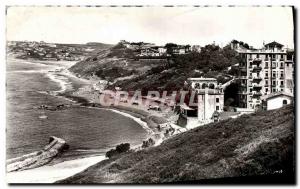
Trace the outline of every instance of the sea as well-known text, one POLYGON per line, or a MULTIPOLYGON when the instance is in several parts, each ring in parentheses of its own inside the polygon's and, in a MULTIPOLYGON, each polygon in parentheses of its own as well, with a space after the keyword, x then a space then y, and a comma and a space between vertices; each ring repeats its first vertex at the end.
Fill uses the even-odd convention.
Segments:
POLYGON ((74 152, 79 153, 93 152, 99 154, 103 154, 110 149, 121 143, 130 143, 132 147, 139 145, 147 138, 148 134, 142 126, 132 119, 121 114, 109 110, 101 109, 94 109, 86 107, 74 106, 63 110, 53 111, 42 110, 37 107, 42 105, 55 106, 62 104, 68 105, 73 103, 68 99, 55 95, 55 92, 66 90, 66 83, 69 89, 75 90, 85 85, 79 81, 75 83, 74 80, 66 76, 56 75, 55 70, 70 67, 72 63, 60 62, 33 61, 8 58, 6 65, 6 143, 6 159, 14 158, 36 151, 41 150, 48 142, 50 136, 55 136, 63 139, 71 146, 67 153, 74 152))

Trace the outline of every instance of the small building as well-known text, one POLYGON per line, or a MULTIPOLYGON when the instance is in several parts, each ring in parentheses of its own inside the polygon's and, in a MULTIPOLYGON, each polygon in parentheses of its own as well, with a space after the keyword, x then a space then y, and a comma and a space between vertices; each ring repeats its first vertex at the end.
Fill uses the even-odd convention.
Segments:
POLYGON ((180 112, 181 114, 186 116, 187 117, 197 117, 197 109, 192 108, 188 106, 184 103, 185 104, 181 104, 180 107, 180 112))
POLYGON ((224 103, 224 96, 223 89, 220 84, 219 86, 216 79, 214 78, 205 78, 199 77, 201 78, 188 78, 187 82, 190 87, 190 90, 196 91, 197 93, 198 113, 198 120, 201 121, 211 121, 213 118, 214 112, 221 112, 223 111, 224 103))
POLYGON ((271 110, 280 108, 284 106, 292 103, 293 101, 293 94, 284 92, 278 92, 276 93, 272 93, 268 95, 266 95, 261 98, 262 100, 263 109, 266 110, 271 110))
POLYGON ((191 49, 193 52, 197 52, 200 53, 201 51, 201 46, 199 45, 193 45, 191 49))
POLYGON ((161 55, 162 55, 166 54, 167 50, 166 48, 162 47, 158 47, 158 50, 161 55))
POLYGON ((221 112, 223 111, 224 101, 224 93, 217 89, 212 89, 206 88, 203 90, 198 90, 198 120, 201 121, 205 121, 212 120, 214 116, 215 112, 221 112))
POLYGON ((152 57, 156 56, 160 56, 160 54, 158 50, 157 49, 149 48, 143 48, 145 49, 141 49, 141 52, 139 56, 152 56, 152 57))

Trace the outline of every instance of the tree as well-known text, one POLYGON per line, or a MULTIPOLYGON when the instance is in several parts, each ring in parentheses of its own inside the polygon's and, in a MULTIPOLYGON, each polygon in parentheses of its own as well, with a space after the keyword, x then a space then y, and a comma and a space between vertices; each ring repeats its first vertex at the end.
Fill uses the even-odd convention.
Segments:
POLYGON ((130 144, 128 143, 123 143, 119 145, 117 145, 116 150, 119 154, 120 153, 126 152, 130 150, 130 144))
POLYGON ((179 47, 178 46, 178 45, 174 43, 167 43, 165 46, 166 50, 167 49, 166 53, 167 51, 167 54, 173 54, 173 48, 179 47))
POLYGON ((110 158, 114 156, 122 153, 127 152, 130 150, 130 144, 128 143, 124 143, 117 145, 115 149, 112 149, 105 153, 107 154, 105 156, 109 158, 110 158))

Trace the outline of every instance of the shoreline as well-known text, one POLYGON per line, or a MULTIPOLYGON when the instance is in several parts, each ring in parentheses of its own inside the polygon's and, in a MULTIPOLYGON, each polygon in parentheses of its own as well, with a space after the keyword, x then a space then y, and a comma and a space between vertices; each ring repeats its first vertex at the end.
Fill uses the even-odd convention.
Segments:
POLYGON ((34 169, 30 169, 21 171, 17 171, 8 173, 6 173, 6 181, 11 184, 24 183, 30 183, 34 184, 41 183, 54 183, 59 180, 65 179, 79 173, 83 171, 89 167, 106 159, 106 157, 102 155, 98 155, 100 156, 96 156, 84 157, 76 159, 65 161, 52 165, 45 165, 34 169))
MULTIPOLYGON (((147 140, 150 138, 157 140, 156 145, 159 145, 163 139, 163 137, 156 127, 162 122, 157 122, 150 113, 139 109, 132 109, 131 107, 117 106, 112 106, 106 107, 99 104, 92 103, 88 99, 88 97, 74 95, 73 93, 79 90, 79 88, 73 87, 74 83, 70 79, 80 81, 82 86, 91 86, 96 81, 79 78, 68 70, 68 67, 59 64, 58 62, 53 65, 50 60, 44 63, 44 64, 39 61, 32 61, 32 64, 39 64, 53 66, 53 69, 49 70, 45 70, 45 76, 49 78, 52 82, 58 83, 60 89, 56 91, 46 92, 44 93, 59 98, 63 98, 74 103, 70 106, 79 106, 87 108, 91 108, 102 109, 114 112, 129 118, 133 120, 137 123, 148 133, 147 140), (56 69, 62 69, 61 71, 55 72, 56 69)), ((87 168, 105 159, 105 155, 99 152, 94 153, 77 155, 68 157, 65 157, 61 160, 59 156, 55 157, 52 161, 45 165, 32 169, 7 173, 9 181, 9 183, 19 183, 15 180, 11 178, 27 173, 32 176, 24 177, 23 182, 26 177, 28 184, 30 181, 42 183, 44 181, 34 181, 34 176, 39 174, 47 169, 51 170, 55 172, 54 168, 58 166, 60 171, 64 170, 68 171, 67 176, 63 178, 61 177, 51 181, 52 177, 45 181, 46 183, 58 181, 74 175, 85 170, 87 168), (97 157, 104 157, 100 161, 94 162, 80 171, 68 170, 68 164, 74 161, 78 161, 79 164, 83 162, 88 158, 97 157), (74 171, 71 175, 71 171, 74 171), (16 176, 9 176, 14 175, 16 176)), ((134 150, 142 150, 142 143, 131 148, 134 150)), ((163 121, 167 123, 167 120, 163 121)), ((78 169, 81 168, 77 166, 78 169)))

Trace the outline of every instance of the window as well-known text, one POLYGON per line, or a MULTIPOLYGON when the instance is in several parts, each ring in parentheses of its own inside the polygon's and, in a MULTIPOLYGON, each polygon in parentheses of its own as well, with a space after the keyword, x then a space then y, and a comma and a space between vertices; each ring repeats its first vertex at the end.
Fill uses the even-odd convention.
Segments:
POLYGON ((219 110, 219 106, 216 106, 216 110, 218 111, 219 110))
POLYGON ((259 58, 259 54, 256 54, 256 58, 259 58))
POLYGON ((283 105, 287 105, 287 100, 283 100, 283 105))
POLYGON ((268 88, 265 88, 265 92, 267 93, 268 92, 268 88))
POLYGON ((252 88, 250 88, 250 92, 252 92, 252 88))
POLYGON ((265 75, 265 77, 268 77, 268 72, 266 72, 265 75))
POLYGON ((272 62, 272 67, 276 67, 276 62, 272 62))
POLYGON ((204 89, 208 87, 209 86, 205 83, 202 84, 202 89, 204 89))
POLYGON ((283 63, 281 61, 280 66, 281 67, 283 67, 283 63))
POLYGON ((283 71, 281 71, 280 76, 282 79, 283 77, 283 71))
POLYGON ((275 54, 272 54, 272 58, 275 59, 276 58, 275 54))
POLYGON ((219 103, 219 98, 216 98, 216 103, 219 103))
POLYGON ((281 57, 282 60, 284 58, 282 54, 281 57))
POLYGON ((265 85, 268 85, 268 80, 265 80, 265 85))
POLYGON ((210 83, 209 86, 210 89, 214 89, 215 87, 213 83, 210 83))
POLYGON ((282 81, 280 81, 280 85, 283 86, 284 84, 284 82, 282 81))
POLYGON ((272 76, 275 77, 276 77, 276 72, 272 72, 272 76))
POLYGON ((268 62, 265 62, 265 67, 268 67, 268 62))
POLYGON ((273 87, 272 92, 276 92, 276 88, 275 90, 273 87))
POLYGON ((273 85, 275 86, 276 85, 276 81, 273 81, 273 85))

